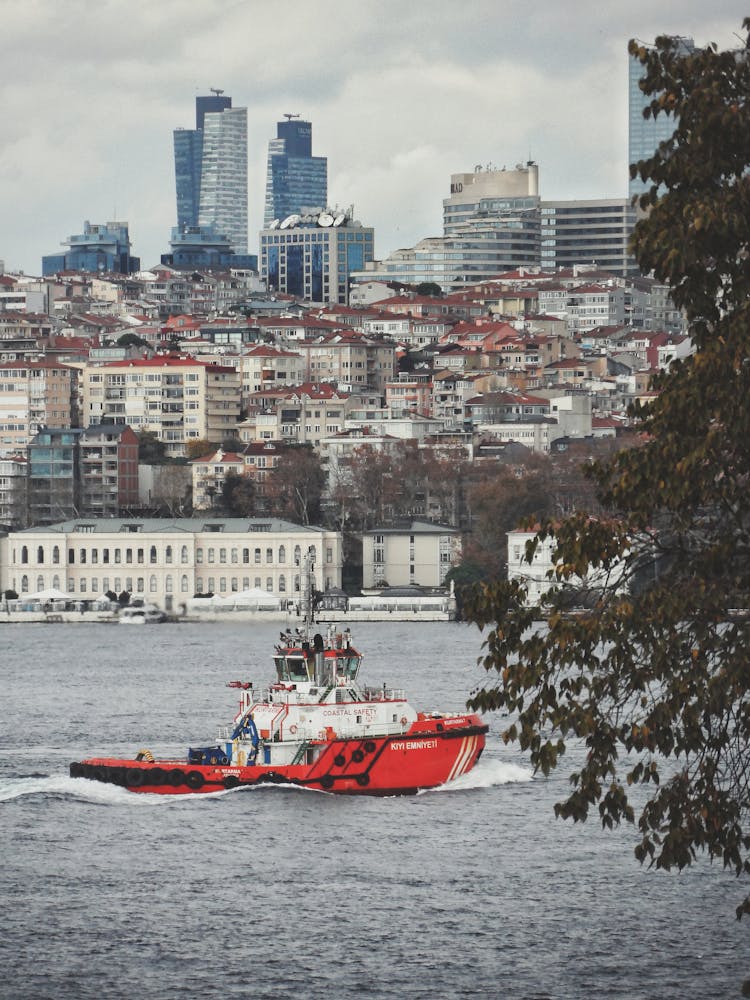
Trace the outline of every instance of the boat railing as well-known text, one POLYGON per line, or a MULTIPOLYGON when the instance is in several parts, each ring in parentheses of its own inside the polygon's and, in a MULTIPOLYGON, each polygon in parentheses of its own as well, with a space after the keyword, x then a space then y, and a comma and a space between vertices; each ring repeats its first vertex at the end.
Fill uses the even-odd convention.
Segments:
POLYGON ((385 687, 377 688, 368 687, 364 689, 365 699, 369 701, 406 701, 406 693, 404 689, 390 689, 385 687))

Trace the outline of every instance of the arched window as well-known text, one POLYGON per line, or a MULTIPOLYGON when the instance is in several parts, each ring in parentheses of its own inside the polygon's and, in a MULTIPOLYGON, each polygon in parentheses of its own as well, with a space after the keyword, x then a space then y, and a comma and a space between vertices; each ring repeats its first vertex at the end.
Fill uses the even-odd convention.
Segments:
POLYGON ((181 575, 181 586, 180 588, 182 593, 188 593, 188 578, 186 574, 181 575))
POLYGON ((286 593, 286 584, 285 575, 281 574, 279 577, 278 589, 279 593, 286 593))
POLYGON ((299 545, 296 545, 294 549, 294 565, 300 565, 301 561, 301 549, 299 545))
POLYGON ((169 594, 173 593, 173 581, 171 575, 167 575, 165 581, 165 592, 169 594))
POLYGON ((53 589, 60 590, 60 577, 56 573, 53 577, 52 584, 53 589))
POLYGON ((28 576, 24 574, 21 579, 21 593, 29 593, 29 585, 28 576))
POLYGON ((157 581, 156 577, 153 573, 149 579, 149 593, 156 593, 157 589, 157 581))
POLYGON ((53 548, 52 557, 53 564, 59 564, 60 560, 60 548, 56 544, 53 548))
POLYGON ((144 593, 145 589, 145 578, 139 577, 136 582, 136 589, 138 593, 144 593))
POLYGON ((28 564, 29 559, 28 554, 28 548, 25 544, 21 549, 21 564, 28 564))
POLYGON ((280 544, 278 552, 278 564, 285 564, 285 546, 280 544))
POLYGON ((36 587, 37 591, 42 591, 45 589, 44 578, 41 574, 37 578, 36 587))
POLYGON ((39 545, 37 549, 37 564, 44 564, 44 549, 42 545, 39 545))
POLYGON ((187 564, 188 560, 188 546, 184 544, 181 548, 181 564, 187 564))
POLYGON ((266 592, 273 593, 273 577, 266 577, 266 592))
POLYGON ((269 564, 273 562, 273 552, 272 548, 267 548, 266 551, 266 563, 269 564))
POLYGON ((203 592, 203 581, 200 577, 196 581, 196 593, 198 594, 202 594, 203 592))
POLYGON ((167 545, 165 548, 165 562, 171 564, 173 557, 173 550, 171 545, 167 545))

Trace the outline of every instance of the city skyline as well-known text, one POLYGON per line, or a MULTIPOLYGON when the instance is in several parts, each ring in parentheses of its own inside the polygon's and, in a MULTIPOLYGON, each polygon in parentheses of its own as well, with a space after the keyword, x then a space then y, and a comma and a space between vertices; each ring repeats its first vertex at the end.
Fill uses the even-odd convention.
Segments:
POLYGON ((468 0, 463 6, 437 2, 347 5, 337 0, 308 4, 287 0, 273 14, 254 0, 188 6, 169 0, 155 7, 142 0, 91 5, 79 0, 60 6, 48 0, 4 0, 0 47, 5 128, 0 153, 0 257, 7 270, 41 274, 41 260, 85 220, 128 222, 134 252, 148 268, 166 251, 176 219, 172 132, 197 97, 219 87, 248 109, 249 250, 256 253, 263 220, 267 151, 277 121, 289 112, 314 123, 316 149, 328 158, 328 198, 374 228, 376 258, 442 232, 442 206, 453 173, 472 170, 476 164, 502 166, 533 159, 539 164, 543 199, 616 198, 628 195, 628 38, 650 42, 661 33, 693 36, 697 45, 735 46, 745 9, 733 1, 708 10, 696 0, 666 3, 657 9, 641 0, 600 11, 582 3, 524 5, 468 0), (279 24, 294 25, 293 37, 279 37, 279 24))

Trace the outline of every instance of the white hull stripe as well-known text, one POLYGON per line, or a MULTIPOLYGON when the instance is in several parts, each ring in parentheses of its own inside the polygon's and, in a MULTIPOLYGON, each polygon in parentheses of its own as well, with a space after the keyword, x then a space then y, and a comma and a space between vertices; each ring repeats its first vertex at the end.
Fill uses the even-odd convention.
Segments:
POLYGON ((461 747, 455 761, 446 781, 450 781, 464 772, 467 768, 473 756, 477 741, 477 736, 463 737, 461 747))

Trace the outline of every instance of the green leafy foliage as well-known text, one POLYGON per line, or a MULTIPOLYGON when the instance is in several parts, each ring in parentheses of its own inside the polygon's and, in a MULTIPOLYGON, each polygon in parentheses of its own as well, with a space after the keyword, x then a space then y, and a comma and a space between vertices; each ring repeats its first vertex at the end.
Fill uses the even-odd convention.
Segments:
MULTIPOLYGON (((593 607, 576 614, 567 613, 563 591, 550 595, 546 627, 536 628, 520 582, 480 584, 464 607, 464 615, 487 631, 482 663, 494 679, 473 695, 472 708, 507 713, 504 740, 518 742, 543 775, 558 767, 570 743, 585 747, 584 764, 570 776, 570 793, 554 807, 557 816, 583 821, 595 810, 605 828, 624 821, 638 824, 637 859, 663 869, 684 868, 702 851, 739 874, 750 875, 750 432, 750 104, 750 68, 745 53, 719 53, 712 47, 681 58, 672 39, 661 38, 651 50, 631 42, 630 51, 644 64, 643 90, 653 97, 647 114, 674 116, 675 135, 652 157, 631 169, 653 185, 641 201, 648 214, 636 226, 633 244, 640 266, 671 286, 673 297, 688 319, 697 353, 659 376, 655 400, 635 410, 643 443, 592 464, 588 471, 605 514, 578 513, 560 522, 545 521, 526 558, 545 537, 554 539, 557 566, 550 583, 566 583, 596 567, 601 579, 593 607)), ((750 912, 750 897, 736 913, 750 912)))

